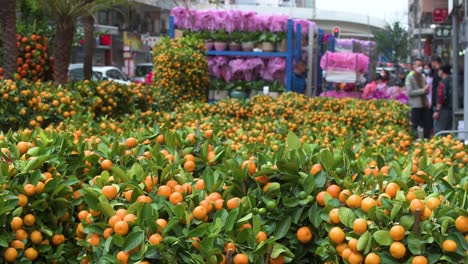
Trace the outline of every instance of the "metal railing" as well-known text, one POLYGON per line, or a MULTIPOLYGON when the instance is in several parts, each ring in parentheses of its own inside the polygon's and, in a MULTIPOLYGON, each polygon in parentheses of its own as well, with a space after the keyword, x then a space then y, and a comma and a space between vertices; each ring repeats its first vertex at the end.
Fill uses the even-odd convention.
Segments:
MULTIPOLYGON (((460 134, 460 133, 464 134, 468 134, 468 130, 443 130, 438 132, 433 136, 438 136, 446 134, 460 134)), ((464 140, 468 140, 468 138, 466 139, 464 140)))

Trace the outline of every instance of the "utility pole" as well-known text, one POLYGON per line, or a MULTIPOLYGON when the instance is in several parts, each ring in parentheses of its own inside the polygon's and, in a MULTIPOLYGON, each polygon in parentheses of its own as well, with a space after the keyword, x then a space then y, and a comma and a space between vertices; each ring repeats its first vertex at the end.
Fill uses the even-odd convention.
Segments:
POLYGON ((459 85, 458 66, 459 47, 458 42, 458 27, 459 29, 458 20, 458 8, 455 7, 452 14, 452 72, 452 127, 456 129, 456 121, 455 117, 456 117, 455 113, 459 111, 458 102, 458 87, 459 85))
MULTIPOLYGON (((463 122, 464 126, 464 130, 468 130, 468 69, 467 71, 465 67, 464 76, 464 108, 463 115, 464 117, 463 122)), ((468 64, 468 45, 465 44, 465 49, 464 64, 466 68, 468 64)), ((466 0, 464 2, 464 20, 467 21, 468 17, 467 11, 467 7, 468 1, 466 0)), ((464 136, 465 142, 468 141, 468 136, 465 134, 464 136)))
POLYGON ((418 46, 418 57, 421 58, 422 56, 422 48, 421 37, 422 33, 421 22, 418 16, 418 11, 419 7, 417 3, 416 2, 415 7, 415 26, 418 25, 418 36, 417 40, 418 46))

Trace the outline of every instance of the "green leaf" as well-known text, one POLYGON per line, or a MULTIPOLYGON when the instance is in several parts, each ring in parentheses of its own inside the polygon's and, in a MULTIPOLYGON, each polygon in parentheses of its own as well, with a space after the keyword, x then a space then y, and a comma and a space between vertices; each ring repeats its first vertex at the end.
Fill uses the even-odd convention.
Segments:
POLYGON ((288 149, 292 150, 297 149, 299 149, 301 145, 299 137, 294 133, 291 131, 290 131, 287 136, 287 138, 286 140, 288 149))
POLYGON ((352 228, 356 217, 352 210, 350 208, 344 207, 340 207, 339 210, 338 215, 341 222, 346 226, 350 228, 352 228))
POLYGON ((174 219, 170 219, 167 225, 163 230, 163 234, 166 234, 170 232, 176 225, 180 223, 180 220, 178 219, 172 218, 174 219))
POLYGON ((389 231, 383 230, 377 230, 373 235, 374 238, 379 245, 384 246, 390 246, 393 241, 390 235, 389 231))
POLYGON ((8 236, 5 232, 5 234, 0 235, 0 246, 6 248, 9 246, 9 240, 8 242, 9 238, 8 236))
POLYGON ((320 215, 322 211, 322 209, 317 206, 317 203, 314 203, 312 207, 309 210, 309 215, 308 213, 309 219, 314 227, 319 229, 322 222, 320 215))
POLYGON ((175 205, 174 212, 175 214, 177 219, 182 219, 185 215, 185 206, 181 204, 180 204, 176 206, 175 205))
POLYGON ((211 224, 207 223, 203 223, 205 224, 202 224, 197 227, 189 232, 189 237, 200 237, 205 235, 208 231, 208 229, 211 224))
POLYGON ((123 181, 121 182, 129 182, 129 178, 127 174, 126 174, 124 170, 123 170, 119 167, 115 165, 114 164, 111 168, 112 173, 116 180, 119 179, 123 181))
POLYGON ((334 161, 335 163, 334 157, 331 151, 327 149, 322 149, 320 152, 319 157, 322 164, 327 172, 330 172, 333 168, 334 161))
POLYGON ((139 231, 135 231, 131 233, 126 237, 123 247, 122 251, 129 251, 136 248, 136 247, 142 243, 143 243, 145 237, 144 236, 144 231, 140 230, 139 231))
POLYGON ((325 171, 319 171, 314 177, 315 181, 315 185, 317 188, 321 188, 325 186, 327 178, 327 175, 325 171))
POLYGON ((42 166, 45 161, 49 159, 49 156, 47 155, 41 155, 43 156, 33 157, 27 162, 25 167, 23 171, 27 172, 33 170, 34 170, 42 166))
POLYGON ((312 193, 315 187, 315 183, 316 179, 312 176, 311 175, 307 175, 304 182, 303 186, 304 190, 308 195, 312 193))
POLYGON ((140 224, 144 223, 148 223, 154 221, 155 217, 156 219, 155 214, 156 210, 154 210, 152 206, 148 203, 146 203, 144 204, 138 219, 140 224))
POLYGON ((291 216, 288 216, 282 220, 276 227, 275 232, 274 230, 273 236, 279 239, 283 238, 287 233, 289 230, 291 223, 291 216))
POLYGON ((448 230, 449 225, 453 224, 455 221, 454 219, 450 217, 448 217, 444 218, 443 220, 441 219, 439 220, 442 220, 441 229, 441 234, 444 235, 447 233, 447 228, 448 230))
POLYGON ((113 240, 113 244, 117 246, 118 247, 122 247, 125 241, 122 235, 118 234, 114 234, 113 236, 112 234, 113 240))
POLYGON ((261 222, 260 218, 256 215, 254 215, 253 218, 253 233, 256 234, 261 230, 261 222))
POLYGON ((237 221, 237 223, 241 223, 246 221, 252 218, 253 215, 254 214, 250 213, 246 215, 237 221))
POLYGON ((364 250, 367 246, 371 237, 371 235, 369 231, 367 231, 363 234, 362 234, 358 241, 358 243, 357 247, 358 251, 360 251, 364 250))
POLYGON ((98 207, 101 212, 108 217, 115 215, 115 211, 114 210, 109 203, 109 202, 105 196, 101 195, 98 200, 99 200, 98 207))
POLYGON ((45 185, 44 192, 46 193, 50 193, 54 191, 57 187, 60 182, 60 179, 58 178, 53 178, 53 179, 48 181, 45 185))
POLYGON ((237 243, 241 244, 248 240, 249 236, 251 236, 253 234, 251 229, 249 228, 245 229, 244 229, 237 235, 236 240, 237 243))
POLYGON ((422 238, 420 234, 418 234, 411 232, 408 236, 408 247, 411 253, 415 255, 422 255, 425 248, 425 242, 422 238))
POLYGON ((402 205, 401 203, 395 203, 395 204, 391 211, 391 220, 394 220, 398 213, 400 212, 402 205))
POLYGON ((410 230, 414 223, 414 216, 410 215, 403 215, 399 220, 400 225, 404 227, 406 231, 407 230, 410 230))
POLYGON ((288 248, 283 245, 279 243, 274 243, 273 246, 271 256, 272 258, 276 258, 280 255, 282 254, 285 256, 292 258, 294 257, 294 255, 288 248))
POLYGON ((99 199, 96 197, 90 194, 87 193, 83 195, 83 198, 86 203, 91 209, 95 210, 99 210, 98 203, 99 205, 99 199))
POLYGON ((145 177, 144 171, 142 167, 139 163, 135 163, 132 167, 128 172, 128 176, 132 179, 135 179, 139 181, 143 180, 145 177))
POLYGON ((237 208, 233 210, 229 213, 229 214, 226 220, 225 227, 226 232, 228 232, 232 231, 235 223, 237 219, 237 217, 239 213, 239 209, 237 208))
POLYGON ((114 237, 112 236, 107 239, 106 240, 105 245, 104 243, 103 255, 107 255, 109 251, 112 241, 113 243, 113 239, 114 237))

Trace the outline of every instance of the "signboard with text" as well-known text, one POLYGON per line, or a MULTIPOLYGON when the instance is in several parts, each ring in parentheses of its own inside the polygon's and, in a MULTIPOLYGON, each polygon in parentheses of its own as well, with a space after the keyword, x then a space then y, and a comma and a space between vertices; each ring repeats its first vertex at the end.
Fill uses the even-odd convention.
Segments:
POLYGON ((448 8, 434 8, 433 11, 433 23, 444 23, 448 17, 448 8))
POLYGON ((452 34, 452 30, 451 26, 439 26, 435 29, 434 30, 434 38, 437 39, 446 39, 451 38, 452 34))

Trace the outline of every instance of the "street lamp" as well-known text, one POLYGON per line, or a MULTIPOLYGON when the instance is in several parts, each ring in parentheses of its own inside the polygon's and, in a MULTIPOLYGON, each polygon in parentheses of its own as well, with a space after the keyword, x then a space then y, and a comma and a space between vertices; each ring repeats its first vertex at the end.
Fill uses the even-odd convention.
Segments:
POLYGON ((431 29, 435 29, 436 27, 436 25, 435 24, 431 24, 430 27, 431 29))

